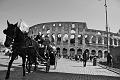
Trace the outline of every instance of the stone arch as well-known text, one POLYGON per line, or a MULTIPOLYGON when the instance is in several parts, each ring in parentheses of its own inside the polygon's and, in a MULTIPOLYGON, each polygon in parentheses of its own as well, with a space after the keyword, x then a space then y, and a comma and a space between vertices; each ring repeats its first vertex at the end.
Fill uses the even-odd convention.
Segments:
POLYGON ((104 57, 101 55, 103 54, 101 49, 100 51, 99 49, 98 53, 98 57, 100 58, 104 57))
POLYGON ((107 45, 107 37, 104 37, 104 44, 107 45))
POLYGON ((78 48, 80 49, 77 49, 77 54, 80 55, 78 54, 82 55, 82 49, 78 48))
POLYGON ((75 34, 72 34, 70 37, 70 44, 74 46, 75 46, 75 34))
POLYGON ((61 33, 58 33, 57 36, 57 45, 60 45, 61 43, 61 33))
POLYGON ((63 48, 62 52, 63 58, 66 58, 67 56, 67 49, 65 48, 63 48))
POLYGON ((110 38, 110 45, 113 45, 113 40, 114 39, 110 38))
POLYGON ((120 46, 120 39, 118 39, 118 46, 120 46))
POLYGON ((90 38, 91 37, 87 34, 83 37, 85 37, 85 43, 88 44, 89 44, 90 38))
POLYGON ((50 33, 50 29, 49 28, 46 32, 48 35, 50 33))
POLYGON ((58 46, 56 49, 57 53, 60 53, 60 48, 58 46))
POLYGON ((82 34, 79 34, 78 37, 78 45, 81 45, 82 43, 82 36, 83 38, 82 34))
POLYGON ((91 55, 96 55, 96 50, 91 50, 91 55))
POLYGON ((102 44, 102 37, 100 36, 98 36, 98 44, 102 44))
POLYGON ((104 51, 104 58, 106 58, 108 53, 108 51, 104 51))
POLYGON ((51 42, 55 42, 55 35, 54 32, 51 36, 51 42))
POLYGON ((70 57, 74 58, 75 54, 75 50, 76 49, 72 48, 70 50, 70 57))
POLYGON ((114 45, 117 45, 117 40, 118 39, 114 38, 114 45))
POLYGON ((96 36, 93 35, 91 40, 94 45, 96 42, 96 36))
POLYGON ((63 35, 63 45, 68 45, 68 34, 67 33, 63 35))

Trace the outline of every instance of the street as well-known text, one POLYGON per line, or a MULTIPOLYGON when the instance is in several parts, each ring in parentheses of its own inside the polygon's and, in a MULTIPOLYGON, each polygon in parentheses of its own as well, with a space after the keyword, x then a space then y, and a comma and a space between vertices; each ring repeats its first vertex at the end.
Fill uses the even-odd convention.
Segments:
MULTIPOLYGON (((38 66, 38 67, 37 71, 29 73, 29 75, 27 72, 25 77, 22 76, 22 67, 21 65, 22 61, 20 57, 17 59, 19 60, 15 60, 11 69, 10 79, 7 80, 120 80, 120 75, 117 74, 107 70, 108 69, 103 69, 102 67, 96 66, 92 66, 94 65, 90 62, 87 62, 87 66, 85 67, 84 68, 82 62, 72 61, 71 60, 62 58, 58 60, 57 65, 57 69, 56 67, 55 71, 53 66, 51 66, 50 71, 51 72, 47 73, 44 71, 44 67, 42 66, 38 66)), ((0 54, 0 80, 4 80, 6 73, 7 67, 9 60, 10 60, 8 56, 4 56, 3 54, 0 54)))

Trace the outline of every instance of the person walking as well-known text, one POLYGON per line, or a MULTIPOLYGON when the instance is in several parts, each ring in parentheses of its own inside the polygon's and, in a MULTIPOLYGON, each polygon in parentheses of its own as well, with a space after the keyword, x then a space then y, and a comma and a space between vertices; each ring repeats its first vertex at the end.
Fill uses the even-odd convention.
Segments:
POLYGON ((88 51, 86 49, 83 54, 83 66, 86 67, 86 63, 88 58, 87 59, 87 55, 88 51))

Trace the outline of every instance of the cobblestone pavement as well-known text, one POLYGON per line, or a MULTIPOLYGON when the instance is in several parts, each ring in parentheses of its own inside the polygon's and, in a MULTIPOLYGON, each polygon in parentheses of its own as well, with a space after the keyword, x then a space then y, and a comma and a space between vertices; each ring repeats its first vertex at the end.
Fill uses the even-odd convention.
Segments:
MULTIPOLYGON (((91 62, 87 62, 87 67, 83 67, 82 62, 70 61, 72 60, 64 59, 62 58, 58 60, 57 68, 54 71, 53 66, 51 66, 50 71, 49 73, 45 73, 43 66, 38 66, 38 67, 37 71, 30 73, 31 74, 26 73, 26 77, 22 77, 22 71, 21 62, 21 58, 18 58, 20 59, 14 61, 13 66, 11 70, 11 72, 10 79, 8 80, 120 80, 120 75, 117 74, 110 71, 108 71, 108 70, 98 66, 92 66, 92 63, 91 62)), ((9 60, 8 56, 4 56, 0 54, 0 80, 4 80, 5 75, 6 73, 7 67, 9 60)))

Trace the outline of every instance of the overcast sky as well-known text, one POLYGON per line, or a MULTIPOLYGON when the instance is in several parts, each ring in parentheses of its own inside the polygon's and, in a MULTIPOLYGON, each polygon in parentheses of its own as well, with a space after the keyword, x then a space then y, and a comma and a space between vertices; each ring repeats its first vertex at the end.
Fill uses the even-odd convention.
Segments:
MULTIPOLYGON (((9 20, 11 23, 15 23, 21 19, 23 19, 29 26, 33 26, 33 25, 45 22, 49 22, 64 21, 82 22, 86 22, 87 23, 87 27, 90 29, 105 30, 105 13, 104 0, 0 0, 0 40, 4 40, 5 36, 2 31, 4 29, 7 27, 7 22, 5 21, 9 20)), ((118 29, 120 29, 120 0, 107 0, 108 8, 108 26, 109 26, 111 31, 114 32, 118 32, 118 29)))

